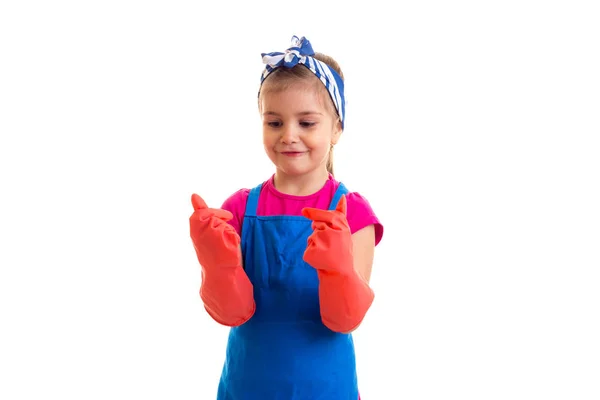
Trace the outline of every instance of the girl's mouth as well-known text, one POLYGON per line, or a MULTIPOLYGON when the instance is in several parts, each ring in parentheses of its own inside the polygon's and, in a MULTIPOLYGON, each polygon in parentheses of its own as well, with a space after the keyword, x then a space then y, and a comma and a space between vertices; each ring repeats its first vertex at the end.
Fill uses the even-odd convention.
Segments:
POLYGON ((294 151, 290 151, 288 152, 282 152, 283 155, 290 157, 298 157, 306 153, 304 152, 294 151))

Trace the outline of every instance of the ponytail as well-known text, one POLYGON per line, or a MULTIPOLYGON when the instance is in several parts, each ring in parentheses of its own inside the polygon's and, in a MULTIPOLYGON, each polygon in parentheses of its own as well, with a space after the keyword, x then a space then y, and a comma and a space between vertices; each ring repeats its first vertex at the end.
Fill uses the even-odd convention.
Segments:
POLYGON ((331 144, 330 149, 328 156, 328 158, 326 164, 326 168, 329 173, 333 176, 334 175, 333 160, 333 144, 331 144))

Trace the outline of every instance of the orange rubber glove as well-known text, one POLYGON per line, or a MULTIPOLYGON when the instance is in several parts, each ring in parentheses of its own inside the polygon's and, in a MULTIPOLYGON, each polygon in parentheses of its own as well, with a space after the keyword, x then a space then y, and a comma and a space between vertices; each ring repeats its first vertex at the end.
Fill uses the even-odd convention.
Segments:
POLYGON ((200 295, 206 310, 213 319, 224 326, 239 326, 251 318, 255 310, 255 304, 253 294, 253 286, 242 267, 242 259, 239 236, 235 230, 228 222, 233 216, 229 211, 209 208, 199 195, 193 194, 191 199, 194 211, 190 218, 190 234, 198 260, 202 268, 202 281, 200 291, 200 295))
POLYGON ((360 324, 374 300, 374 293, 367 283, 357 272, 354 267, 352 235, 346 217, 346 199, 343 195, 334 211, 311 208, 303 208, 302 214, 313 221, 312 226, 314 231, 308 239, 308 244, 304 254, 303 259, 317 270, 319 281, 319 294, 321 318, 324 325, 333 331, 344 333, 350 332, 360 324))

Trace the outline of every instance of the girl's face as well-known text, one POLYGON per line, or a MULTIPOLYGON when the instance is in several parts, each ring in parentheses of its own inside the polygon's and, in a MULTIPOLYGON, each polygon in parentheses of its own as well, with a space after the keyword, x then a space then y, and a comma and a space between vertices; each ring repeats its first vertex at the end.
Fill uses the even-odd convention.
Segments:
POLYGON ((263 140, 265 151, 278 170, 290 176, 304 175, 321 169, 325 171, 327 159, 331 145, 336 143, 342 131, 341 124, 332 112, 333 104, 329 107, 325 107, 325 101, 332 101, 318 92, 314 85, 296 84, 283 91, 265 93, 262 97, 261 104, 263 127, 263 140))

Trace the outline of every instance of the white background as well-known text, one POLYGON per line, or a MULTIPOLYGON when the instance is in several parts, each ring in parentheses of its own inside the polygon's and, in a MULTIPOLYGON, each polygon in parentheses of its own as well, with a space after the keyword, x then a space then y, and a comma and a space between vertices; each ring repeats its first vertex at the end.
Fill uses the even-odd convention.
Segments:
POLYGON ((189 238, 190 194, 197 191, 214 207, 239 188, 255 186, 273 172, 262 146, 256 95, 262 66, 260 52, 285 51, 293 34, 309 37, 315 50, 335 56, 345 72, 348 97, 347 128, 336 152, 336 177, 367 198, 386 227, 384 238, 377 250, 372 280, 377 300, 355 336, 363 400, 420 399, 600 399, 600 211, 600 104, 599 13, 583 1, 428 1, 392 3, 272 2, 118 1, 13 1, 0 5, 0 399, 214 399, 228 331, 207 317, 199 298, 200 272, 189 238))

